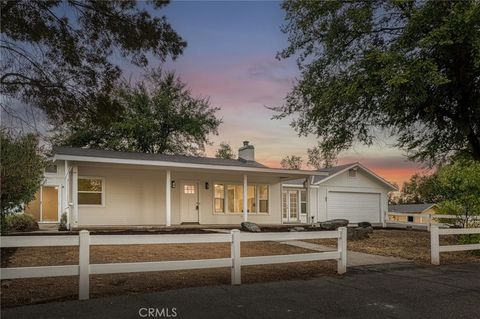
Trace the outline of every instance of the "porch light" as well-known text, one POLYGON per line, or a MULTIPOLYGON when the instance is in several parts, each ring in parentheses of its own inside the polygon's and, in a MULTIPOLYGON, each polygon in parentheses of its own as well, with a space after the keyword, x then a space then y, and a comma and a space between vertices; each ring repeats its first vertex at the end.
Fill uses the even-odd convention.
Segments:
POLYGON ((209 188, 209 182, 205 182, 205 189, 208 190, 209 188))
POLYGON ((176 186, 175 180, 172 180, 171 183, 171 188, 175 188, 176 186))

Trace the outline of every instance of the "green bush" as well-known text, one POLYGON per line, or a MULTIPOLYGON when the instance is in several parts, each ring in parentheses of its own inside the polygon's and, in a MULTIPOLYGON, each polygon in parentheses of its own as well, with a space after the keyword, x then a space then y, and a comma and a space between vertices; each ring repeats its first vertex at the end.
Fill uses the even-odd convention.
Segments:
POLYGON ((66 213, 62 213, 59 226, 58 229, 60 231, 66 231, 68 230, 67 225, 67 215, 66 213))
POLYGON ((6 216, 6 230, 9 232, 26 232, 35 231, 39 229, 38 223, 35 220, 31 215, 23 213, 19 214, 14 214, 6 216))

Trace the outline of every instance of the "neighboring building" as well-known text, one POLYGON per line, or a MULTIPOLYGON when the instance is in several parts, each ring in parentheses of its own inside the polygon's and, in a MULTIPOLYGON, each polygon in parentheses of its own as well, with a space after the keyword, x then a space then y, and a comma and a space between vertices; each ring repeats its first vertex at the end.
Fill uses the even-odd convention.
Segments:
POLYGON ((37 200, 29 204, 26 210, 43 222, 58 222, 62 213, 66 213, 69 226, 73 228, 89 227, 136 226, 166 226, 192 223, 233 225, 246 220, 261 224, 299 223, 337 218, 346 218, 353 222, 364 221, 383 222, 387 207, 387 193, 396 188, 360 164, 356 163, 318 171, 292 170, 269 168, 255 161, 253 145, 246 142, 239 150, 239 159, 230 159, 122 152, 64 147, 54 147, 53 162, 56 168, 51 172, 45 172, 45 182, 41 189, 37 200))
POLYGON ((437 205, 433 203, 423 203, 421 204, 407 204, 389 205, 389 212, 403 214, 406 216, 400 216, 396 215, 394 216, 390 216, 390 220, 397 221, 419 223, 427 223, 429 218, 425 217, 411 216, 417 214, 429 214, 429 215, 437 213, 437 205))

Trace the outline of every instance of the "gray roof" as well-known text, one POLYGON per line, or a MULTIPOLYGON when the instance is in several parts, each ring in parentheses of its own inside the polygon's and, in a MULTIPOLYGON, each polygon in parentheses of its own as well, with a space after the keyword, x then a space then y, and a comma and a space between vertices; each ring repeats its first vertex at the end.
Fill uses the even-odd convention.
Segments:
POLYGON ((223 159, 208 157, 187 156, 181 155, 175 155, 157 154, 133 152, 125 152, 105 150, 80 148, 58 146, 53 149, 53 154, 63 155, 80 156, 104 158, 127 159, 135 160, 158 161, 176 162, 183 163, 202 164, 213 165, 232 166, 260 168, 268 168, 265 166, 255 161, 248 161, 240 159, 223 159))
POLYGON ((388 207, 390 212, 401 213, 420 213, 434 205, 436 205, 433 203, 424 203, 420 204, 407 204, 389 205, 388 207))
MULTIPOLYGON (((318 175, 314 176, 313 184, 315 184, 326 178, 335 174, 343 170, 348 167, 349 167, 354 165, 358 163, 348 163, 350 164, 346 164, 338 166, 328 168, 324 168, 316 171, 319 172, 325 172, 329 174, 327 175, 318 175)), ((292 185, 302 185, 305 181, 305 179, 297 179, 286 182, 285 184, 292 185)))

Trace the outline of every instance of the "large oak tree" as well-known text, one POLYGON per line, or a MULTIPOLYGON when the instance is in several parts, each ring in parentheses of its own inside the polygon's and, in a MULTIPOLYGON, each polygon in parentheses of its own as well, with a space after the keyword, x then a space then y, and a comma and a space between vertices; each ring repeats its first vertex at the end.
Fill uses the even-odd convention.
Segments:
POLYGON ((12 99, 8 102, 2 102, 2 108, 8 112, 16 100, 31 106, 36 106, 46 112, 49 120, 56 124, 74 120, 82 116, 85 109, 106 115, 105 119, 116 112, 116 102, 110 100, 109 95, 121 73, 120 65, 128 61, 138 66, 145 67, 151 58, 164 61, 169 57, 174 58, 181 54, 186 44, 183 40, 172 28, 164 16, 158 17, 151 14, 167 5, 168 1, 155 0, 144 2, 133 0, 111 0, 107 1, 83 0, 58 0, 40 1, 22 0, 16 1, 0 0, 1 20, 1 33, 0 46, 2 58, 0 65, 0 94, 12 99))
POLYGON ((295 119, 292 124, 300 134, 314 134, 319 137, 320 145, 324 152, 344 150, 359 142, 369 145, 373 142, 379 129, 390 133, 396 138, 399 147, 405 150, 412 159, 434 164, 442 161, 456 153, 466 154, 480 161, 480 3, 474 0, 456 1, 378 1, 374 0, 354 1, 330 1, 286 0, 282 6, 286 13, 286 22, 282 29, 288 36, 290 45, 278 54, 278 58, 296 57, 301 71, 300 79, 288 96, 285 105, 276 108, 276 119, 292 115, 295 119))

